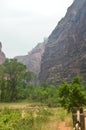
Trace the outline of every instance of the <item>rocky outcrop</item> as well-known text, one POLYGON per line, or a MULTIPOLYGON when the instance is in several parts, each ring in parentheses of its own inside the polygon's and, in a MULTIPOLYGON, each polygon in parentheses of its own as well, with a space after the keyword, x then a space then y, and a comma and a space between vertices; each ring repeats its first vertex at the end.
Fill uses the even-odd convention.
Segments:
POLYGON ((2 64, 5 60, 6 59, 5 55, 2 51, 2 43, 0 41, 0 64, 2 64))
POLYGON ((41 70, 39 76, 40 81, 43 81, 51 83, 58 82, 59 82, 63 79, 65 79, 69 80, 73 77, 77 75, 81 75, 85 81, 86 79, 86 0, 75 0, 71 6, 69 7, 65 16, 58 24, 51 34, 48 39, 48 42, 45 47, 45 52, 42 58, 41 70))
POLYGON ((32 50, 32 51, 27 54, 29 55, 21 56, 16 56, 15 58, 20 62, 26 65, 28 71, 31 71, 37 74, 37 76, 40 71, 41 58, 43 53, 44 53, 44 50, 46 42, 42 42, 44 43, 40 43, 33 49, 32 50))

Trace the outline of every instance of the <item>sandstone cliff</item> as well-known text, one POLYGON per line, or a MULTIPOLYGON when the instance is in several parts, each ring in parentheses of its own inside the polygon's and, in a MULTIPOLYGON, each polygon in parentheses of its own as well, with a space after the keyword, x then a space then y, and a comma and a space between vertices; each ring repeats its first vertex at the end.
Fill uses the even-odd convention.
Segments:
POLYGON ((86 0, 74 0, 73 4, 69 7, 65 16, 58 24, 51 34, 48 39, 48 42, 45 47, 45 52, 42 58, 41 70, 40 73, 39 77, 40 81, 45 81, 51 83, 58 82, 64 79, 70 80, 73 77, 77 75, 81 75, 86 81, 86 0))
POLYGON ((2 51, 2 43, 0 41, 0 64, 2 64, 5 60, 6 59, 5 55, 2 51))
POLYGON ((29 55, 21 56, 16 56, 15 58, 22 63, 26 65, 27 69, 28 70, 33 72, 37 74, 37 76, 40 70, 41 59, 43 52, 44 54, 45 42, 42 43, 40 43, 33 49, 32 50, 32 51, 27 54, 29 55))

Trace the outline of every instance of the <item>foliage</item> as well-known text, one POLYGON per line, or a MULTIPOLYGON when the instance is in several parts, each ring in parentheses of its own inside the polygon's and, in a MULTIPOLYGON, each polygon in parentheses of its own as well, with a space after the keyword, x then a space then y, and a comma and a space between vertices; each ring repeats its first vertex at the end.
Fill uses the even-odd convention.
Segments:
POLYGON ((45 122, 45 126, 50 120, 50 116, 55 116, 51 113, 53 112, 47 108, 46 107, 46 111, 45 108, 40 108, 35 110, 33 107, 33 110, 29 109, 31 110, 26 109, 22 110, 23 109, 17 110, 19 109, 10 109, 6 108, 1 110, 0 111, 0 130, 40 130, 40 129, 42 130, 42 124, 43 126, 45 122), (24 110, 24 115, 22 118, 22 114, 24 110))
POLYGON ((71 83, 69 83, 65 81, 64 80, 59 88, 59 95, 60 99, 59 102, 60 102, 62 107, 63 107, 69 111, 74 107, 84 107, 82 106, 86 105, 86 99, 85 92, 82 86, 81 82, 81 78, 77 76, 78 77, 75 77, 71 83))
POLYGON ((48 104, 48 106, 57 106, 58 104, 58 87, 53 85, 48 85, 47 83, 43 83, 39 86, 40 85, 35 85, 31 84, 31 81, 35 78, 35 74, 31 72, 27 72, 26 67, 26 66, 22 64, 15 59, 6 59, 6 61, 1 65, 0 66, 0 101, 5 102, 12 102, 14 101, 28 99, 30 101, 36 102, 40 102, 46 104, 48 104))
POLYGON ((30 92, 28 99, 33 101, 34 102, 40 102, 46 104, 51 107, 54 106, 58 106, 58 87, 52 85, 48 85, 48 83, 46 86, 43 82, 43 84, 39 86, 31 87, 29 94, 30 92), (42 85, 44 84, 44 86, 42 85))
POLYGON ((27 100, 30 102, 39 102, 47 105, 50 107, 56 107, 60 105, 60 104, 69 111, 73 107, 80 107, 84 105, 85 105, 86 99, 85 95, 86 89, 86 85, 85 81, 82 86, 80 77, 75 77, 71 83, 69 83, 65 81, 64 80, 60 86, 50 85, 46 83, 43 83, 39 85, 36 85, 31 83, 35 77, 35 74, 31 72, 27 72, 26 67, 26 66, 22 64, 15 59, 8 59, 1 65, 0 66, 0 101, 5 102, 11 102, 21 100, 27 100), (59 87, 59 91, 58 89, 59 87), (85 87, 82 87, 83 86, 85 87))
POLYGON ((17 100, 18 94, 21 89, 22 91, 22 87, 26 86, 28 83, 29 82, 33 79, 33 73, 31 72, 27 72, 26 70, 26 66, 22 64, 15 59, 8 59, 1 65, 0 66, 0 73, 1 71, 0 76, 0 100, 3 101, 13 101, 17 100))

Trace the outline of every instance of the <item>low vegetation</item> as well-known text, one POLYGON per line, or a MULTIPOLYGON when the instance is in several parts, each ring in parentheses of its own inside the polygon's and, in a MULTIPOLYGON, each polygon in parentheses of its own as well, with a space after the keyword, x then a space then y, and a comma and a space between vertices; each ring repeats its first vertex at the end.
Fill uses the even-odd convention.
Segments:
POLYGON ((32 109, 28 108, 24 109, 12 109, 8 108, 0 109, 0 130, 51 130, 55 129, 53 130, 58 130, 59 124, 62 121, 67 117, 67 119, 69 115, 69 119, 70 119, 70 115, 67 114, 67 112, 61 108, 56 108, 40 107, 33 107, 32 109), (56 126, 54 126, 53 125, 54 124, 56 124, 56 126), (53 126, 53 127, 52 129, 52 125, 53 126))

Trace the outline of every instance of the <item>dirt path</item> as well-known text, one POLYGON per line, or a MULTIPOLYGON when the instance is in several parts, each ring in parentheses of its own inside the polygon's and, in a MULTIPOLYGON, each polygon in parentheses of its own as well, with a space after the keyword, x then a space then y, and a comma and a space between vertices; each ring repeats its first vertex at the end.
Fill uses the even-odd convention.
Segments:
POLYGON ((72 128, 67 126, 66 123, 66 121, 62 121, 59 125, 59 126, 58 130, 72 130, 72 128))
MULTIPOLYGON (((59 126, 58 130, 72 130, 72 128, 71 127, 67 127, 66 122, 67 124, 67 119, 66 121, 62 121, 59 125, 59 126)), ((86 116, 85 118, 85 129, 86 127, 86 116)))

